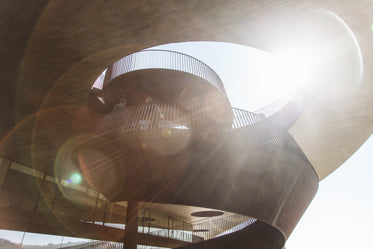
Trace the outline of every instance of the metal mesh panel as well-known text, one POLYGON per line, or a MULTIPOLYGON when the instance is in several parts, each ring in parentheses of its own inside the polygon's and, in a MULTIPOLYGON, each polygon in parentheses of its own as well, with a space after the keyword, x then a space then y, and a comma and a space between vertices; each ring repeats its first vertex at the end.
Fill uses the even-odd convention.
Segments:
MULTIPOLYGON (((113 64, 111 74, 107 81, 110 81, 119 76, 129 72, 145 69, 165 69, 179 71, 188 73, 204 79, 209 82, 222 92, 225 94, 224 86, 218 75, 208 66, 195 58, 182 53, 164 50, 144 50, 139 52, 129 55, 119 60, 113 64)), ((100 80, 101 75, 95 82, 96 87, 101 86, 104 82, 100 80)))

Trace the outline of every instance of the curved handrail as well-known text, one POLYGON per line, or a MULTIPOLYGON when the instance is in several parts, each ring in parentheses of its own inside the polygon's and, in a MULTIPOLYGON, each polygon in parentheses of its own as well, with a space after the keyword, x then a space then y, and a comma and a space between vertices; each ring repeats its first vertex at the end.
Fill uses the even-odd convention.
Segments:
POLYGON ((250 126, 264 119, 265 117, 264 115, 260 114, 258 114, 248 111, 237 108, 233 108, 232 106, 233 116, 232 130, 233 129, 235 129, 250 126))
MULTIPOLYGON (((255 113, 237 108, 232 108, 233 116, 232 126, 227 126, 221 125, 206 114, 203 113, 205 107, 198 104, 192 104, 182 107, 176 103, 167 103, 162 102, 154 104, 133 105, 107 115, 96 128, 101 133, 110 133, 116 137, 118 134, 133 133, 146 133, 149 135, 159 135, 160 131, 168 133, 163 135, 167 137, 171 136, 175 137, 195 130, 202 131, 211 130, 217 127, 222 132, 236 132, 241 133, 257 124, 261 121, 266 119, 264 115, 255 113)), ((303 152, 288 132, 284 131, 280 133, 256 126, 257 130, 261 137, 260 141, 280 147, 300 156, 304 160, 309 163, 309 161, 303 152)))
MULTIPOLYGON (((185 242, 185 245, 211 239, 233 233, 241 230, 253 224, 257 220, 255 219, 235 214, 230 216, 222 218, 214 219, 214 225, 219 227, 223 226, 224 232, 216 235, 210 236, 212 235, 203 236, 204 238, 199 237, 198 236, 199 240, 194 240, 196 232, 192 232, 196 229, 205 228, 212 228, 211 219, 207 219, 207 221, 199 221, 187 224, 189 226, 193 228, 192 231, 188 231, 183 227, 179 226, 174 228, 173 230, 163 229, 156 230, 143 235, 151 235, 159 237, 175 239, 181 241, 185 242), (241 222, 237 225, 232 227, 230 223, 232 222, 230 219, 239 217, 241 218, 241 222), (218 222, 216 225, 216 220, 218 222)), ((62 247, 65 249, 74 249, 93 248, 91 249, 123 248, 123 243, 119 242, 97 241, 92 241, 80 244, 66 247, 62 247)), ((139 243, 138 247, 146 249, 152 246, 140 245, 139 243)))
MULTIPOLYGON (((149 131, 168 128, 183 131, 191 129, 189 128, 204 130, 216 126, 216 122, 206 115, 201 115, 206 108, 198 104, 192 104, 182 107, 176 103, 158 103, 154 104, 150 104, 136 105, 125 107, 108 115, 104 118, 102 126, 105 127, 105 122, 120 122, 117 126, 120 130, 120 132, 149 131)), ((251 126, 265 118, 264 116, 236 108, 232 108, 233 114, 233 121, 230 129, 236 129, 251 126)))
POLYGON ((177 52, 166 50, 161 50, 147 49, 131 54, 120 59, 111 66, 111 70, 105 69, 96 80, 92 87, 101 89, 112 80, 124 74, 134 71, 146 69, 163 69, 179 71, 191 74, 206 80, 216 87, 218 90, 226 95, 225 89, 222 81, 216 72, 210 67, 201 61, 189 55, 177 52), (110 75, 105 75, 109 72, 110 75))
MULTIPOLYGON (((238 135, 242 133, 248 137, 253 135, 257 136, 251 139, 250 144, 256 147, 261 146, 265 146, 267 154, 256 150, 248 151, 248 158, 252 157, 254 163, 246 163, 244 169, 240 174, 240 178, 233 175, 227 181, 227 185, 221 184, 220 190, 222 194, 224 188, 233 182, 232 189, 238 192, 253 187, 245 179, 244 174, 250 175, 254 172, 261 172, 256 180, 269 176, 273 178, 273 182, 274 186, 281 186, 281 188, 276 188, 279 194, 270 194, 269 187, 265 188, 262 193, 264 197, 258 198, 258 193, 252 192, 250 198, 265 206, 267 202, 272 201, 278 203, 282 202, 283 197, 289 198, 288 193, 283 187, 284 185, 295 190, 298 183, 302 188, 303 178, 307 179, 312 187, 307 193, 311 196, 315 188, 316 181, 308 167, 301 167, 310 163, 295 149, 291 145, 297 145, 285 140, 272 130, 268 122, 255 124, 264 119, 263 115, 254 114, 240 109, 233 109, 234 118, 233 127, 222 126, 222 130, 216 130, 224 133, 230 130, 234 136, 223 145, 229 147, 231 141, 237 141, 238 146, 246 138, 238 135), (274 167, 277 172, 283 173, 282 177, 274 174, 274 167), (290 156, 289 152, 293 153, 298 156, 290 156), (281 181, 274 178, 281 177, 281 181), (275 146, 268 146, 268 144, 274 144, 275 146), (273 159, 272 154, 277 156, 273 159), (293 172, 292 166, 296 168, 293 172), (252 129, 249 128, 253 125, 252 129)), ((159 121, 179 121, 173 122, 185 127, 182 131, 197 127, 192 124, 195 116, 198 120, 197 124, 201 123, 201 127, 197 128, 205 128, 206 124, 203 119, 209 120, 209 115, 205 112, 200 112, 197 105, 195 108, 180 107, 176 104, 157 103, 153 104, 127 107, 133 111, 132 116, 125 120, 135 120, 120 126, 133 128, 132 124, 136 125, 134 130, 156 130, 162 127, 159 121), (149 128, 139 128, 142 123, 139 121, 149 121, 149 128), (180 114, 180 118, 171 119, 176 114, 180 114), (159 116, 164 112, 164 120, 159 116), (158 120, 156 124, 153 124, 154 120, 158 120)), ((198 178, 191 178, 182 187, 189 190, 192 193, 204 193, 200 195, 188 195, 185 197, 179 192, 174 192, 174 196, 170 196, 171 204, 198 205, 208 197, 210 193, 210 188, 204 184, 207 175, 216 171, 214 165, 222 160, 226 160, 226 156, 234 160, 234 155, 226 154, 225 151, 230 151, 224 147, 219 147, 220 156, 210 161, 204 168, 203 173, 198 175, 198 178), (205 193, 201 190, 205 188, 205 193)), ((221 208, 221 202, 214 199, 211 199, 211 208, 221 209, 240 214, 249 215, 240 209, 242 205, 234 206, 230 209, 225 209, 221 208)), ((273 222, 276 226, 272 226, 277 229, 277 221, 283 216, 283 204, 279 205, 275 204, 278 208, 277 213, 273 213, 273 222)), ((194 165, 195 161, 206 158, 202 151, 197 157, 198 146, 192 147, 192 153, 196 153, 196 159, 191 160, 189 165, 194 165)), ((237 193, 233 192, 230 199, 233 203, 243 201, 237 193)), ((237 155, 246 153, 246 148, 237 146, 237 155)), ((280 229, 282 224, 287 229, 287 221, 280 220, 278 227, 280 229)), ((255 211, 258 218, 266 217, 260 212, 268 212, 266 211, 255 211)), ((162 203, 168 202, 167 197, 160 197, 158 201, 162 203)), ((154 201, 153 197, 145 197, 139 201, 154 201)), ((279 230, 284 238, 287 234, 288 230, 279 230)), ((153 189, 153 181, 149 181, 148 189, 153 189)), ((250 201, 244 201, 248 206, 257 204, 250 201)), ((163 231, 156 231, 156 235, 162 237, 163 231)), ((220 182, 225 179, 226 173, 224 177, 218 178, 220 182)), ((121 198, 126 198, 127 193, 124 193, 121 198)), ((131 177, 138 176, 134 172, 131 177)), ((187 169, 192 172, 196 169, 187 169)), ((202 225, 200 230, 205 229, 202 225)), ((186 234, 180 233, 181 237, 186 234)), ((222 201, 226 197, 221 197, 222 201)), ((272 218, 268 218, 270 223, 272 218)))

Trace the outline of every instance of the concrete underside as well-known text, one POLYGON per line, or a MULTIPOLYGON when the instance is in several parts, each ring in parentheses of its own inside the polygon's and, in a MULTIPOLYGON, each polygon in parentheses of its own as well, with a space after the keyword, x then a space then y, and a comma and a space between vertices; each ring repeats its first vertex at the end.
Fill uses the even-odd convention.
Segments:
MULTIPOLYGON (((168 1, 157 2, 147 1, 112 2, 102 1, 30 1, 17 0, 3 4, 2 10, 1 65, 1 114, 2 118, 1 127, 2 145, 7 148, 1 153, 28 164, 32 163, 30 151, 31 139, 36 112, 44 109, 44 115, 65 115, 66 123, 55 123, 56 129, 69 123, 74 123, 69 128, 70 132, 83 123, 74 116, 82 107, 91 84, 103 69, 121 57, 144 48, 172 42, 195 41, 220 41, 237 43, 270 51, 277 34, 265 28, 274 25, 282 28, 287 26, 287 17, 295 17, 305 11, 323 8, 336 12, 345 20, 359 39, 364 59, 364 76, 361 88, 353 90, 342 86, 335 90, 325 89, 314 94, 308 94, 308 103, 302 116, 290 131, 292 133, 316 169, 321 180, 332 172, 356 151, 372 132, 372 72, 371 67, 372 42, 369 17, 372 11, 367 1, 361 1, 342 4, 338 1, 288 2, 280 4, 276 2, 258 3, 239 0, 231 1, 194 1, 190 2, 168 1), (17 149, 11 153, 6 151, 17 149), (8 137, 15 136, 14 140, 8 137)), ((50 168, 49 155, 33 155, 42 158, 36 167, 50 168)), ((60 146, 62 142, 56 142, 59 138, 53 138, 50 142, 60 146)))
MULTIPOLYGON (((94 1, 90 0, 44 1, 15 0, 2 3, 0 45, 0 79, 2 88, 0 94, 0 116, 1 156, 29 165, 53 175, 56 155, 70 141, 78 137, 89 122, 95 119, 95 115, 87 111, 86 104, 90 87, 101 71, 119 58, 142 49, 166 43, 190 41, 219 41, 236 43, 271 51, 279 36, 269 27, 276 26, 287 27, 289 16, 296 17, 309 10, 324 8, 334 11, 346 21, 358 38, 364 59, 364 75, 362 85, 357 90, 347 86, 321 88, 314 92, 305 93, 306 102, 303 114, 290 131, 314 167, 320 179, 326 177, 350 157, 373 132, 373 83, 373 43, 370 28, 373 5, 364 0, 345 3, 338 1, 297 1, 284 3, 236 0, 227 1, 219 0, 189 1, 94 1)), ((316 188, 306 189, 307 201, 301 202, 296 218, 292 217, 292 207, 284 208, 280 198, 274 201, 278 207, 278 213, 271 214, 270 218, 261 216, 260 210, 254 210, 255 216, 280 229, 286 237, 290 233, 312 197, 316 188)), ((198 200, 193 195, 183 200, 173 199, 175 203, 205 206, 205 202, 198 200)), ((239 206, 225 208, 220 201, 208 207, 227 209, 234 212, 246 214, 239 206)), ((303 183, 285 175, 288 188, 303 183)), ((289 113, 284 112, 281 120, 285 120, 289 113)), ((301 159, 296 165, 305 165, 301 159)))

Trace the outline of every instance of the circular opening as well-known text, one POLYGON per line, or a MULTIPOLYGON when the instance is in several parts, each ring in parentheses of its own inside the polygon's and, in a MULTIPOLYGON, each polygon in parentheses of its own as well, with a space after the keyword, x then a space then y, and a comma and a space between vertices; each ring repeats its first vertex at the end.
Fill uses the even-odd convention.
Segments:
POLYGON ((197 212, 191 213, 192 216, 197 217, 212 217, 219 216, 224 214, 224 212, 218 211, 201 211, 197 212))

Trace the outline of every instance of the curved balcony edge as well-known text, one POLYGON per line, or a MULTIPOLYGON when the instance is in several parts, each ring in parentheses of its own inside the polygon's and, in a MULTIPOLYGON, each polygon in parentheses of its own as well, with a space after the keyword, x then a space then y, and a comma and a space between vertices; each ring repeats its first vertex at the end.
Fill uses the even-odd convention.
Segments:
POLYGON ((199 60, 189 55, 175 51, 156 49, 145 49, 126 56, 120 59, 100 74, 94 83, 92 88, 102 89, 114 79, 127 73, 139 70, 150 69, 164 69, 184 72, 196 76, 205 80, 213 85, 226 96, 225 88, 222 81, 219 76, 211 67, 199 60))
POLYGON ((202 207, 216 209, 252 217, 268 224, 280 230, 286 239, 287 238, 311 201, 318 188, 318 178, 312 166, 300 156, 288 150, 272 144, 264 144, 260 146, 247 146, 241 134, 236 134, 217 144, 215 149, 206 152, 192 146, 182 153, 165 160, 160 157, 154 157, 153 153, 147 154, 141 153, 135 156, 136 161, 124 163, 122 167, 110 169, 110 165, 106 165, 106 173, 100 173, 99 178, 93 179, 95 185, 105 196, 113 201, 134 200, 138 201, 202 207), (106 182, 109 177, 111 182, 106 182), (141 162, 137 159, 142 158, 141 162))

